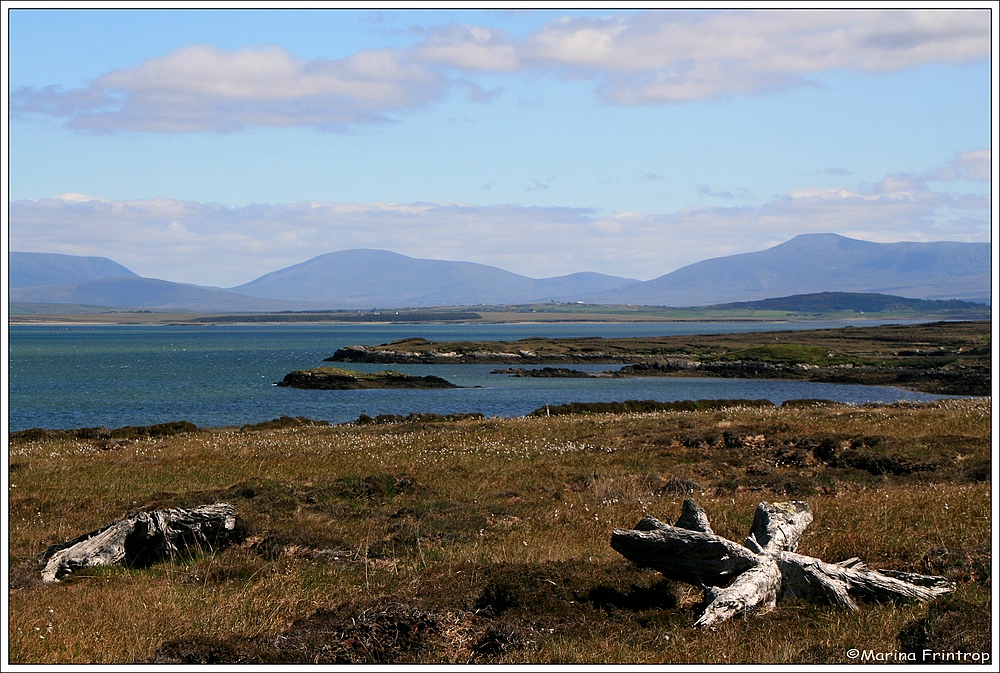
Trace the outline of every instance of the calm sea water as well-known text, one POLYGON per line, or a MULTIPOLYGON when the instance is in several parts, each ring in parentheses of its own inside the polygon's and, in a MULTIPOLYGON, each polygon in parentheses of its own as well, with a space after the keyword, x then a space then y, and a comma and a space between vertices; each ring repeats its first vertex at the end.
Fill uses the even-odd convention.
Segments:
MULTIPOLYGON (((479 412, 489 416, 511 417, 524 415, 547 404, 594 401, 716 399, 769 399, 777 404, 789 399, 820 398, 853 403, 938 399, 937 397, 893 388, 761 380, 662 378, 595 379, 529 379, 490 374, 496 365, 392 365, 392 369, 418 375, 433 373, 466 388, 442 390, 315 391, 290 389, 272 385, 290 371, 318 366, 339 347, 356 344, 378 344, 413 336, 436 340, 514 340, 528 337, 645 336, 838 327, 848 324, 575 324, 433 325, 51 326, 9 326, 9 431, 33 428, 119 427, 185 420, 203 427, 237 426, 287 416, 302 416, 336 423, 356 420, 358 415, 479 412)), ((595 372, 614 368, 613 364, 581 367, 595 372)), ((376 365, 350 365, 359 369, 378 370, 388 367, 376 365)))

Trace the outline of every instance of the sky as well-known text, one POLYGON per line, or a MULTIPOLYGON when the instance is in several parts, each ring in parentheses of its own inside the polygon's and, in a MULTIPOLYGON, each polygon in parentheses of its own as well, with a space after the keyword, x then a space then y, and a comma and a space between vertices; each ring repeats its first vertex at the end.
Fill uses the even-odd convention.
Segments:
POLYGON ((413 257, 483 263, 539 279, 587 270, 646 281, 703 259, 766 249, 801 234, 830 232, 871 241, 990 241, 995 87, 996 2, 932 5, 883 3, 887 10, 854 9, 847 3, 772 10, 690 3, 680 10, 667 3, 638 3, 629 11, 584 3, 525 6, 480 3, 480 9, 392 9, 390 3, 275 6, 92 4, 68 10, 48 3, 6 2, 4 21, 8 47, 6 136, 9 250, 109 257, 142 276, 227 288, 327 252, 359 248, 389 250, 413 257))

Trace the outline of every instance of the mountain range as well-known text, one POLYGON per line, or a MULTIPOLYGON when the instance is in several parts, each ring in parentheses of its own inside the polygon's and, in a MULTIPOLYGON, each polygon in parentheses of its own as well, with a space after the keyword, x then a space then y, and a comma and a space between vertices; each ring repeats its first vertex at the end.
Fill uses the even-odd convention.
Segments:
POLYGON ((874 243, 833 234, 804 234, 766 250, 710 259, 692 264, 640 285, 592 295, 589 300, 595 303, 622 303, 691 306, 763 299, 789 295, 822 292, 846 292, 877 293, 924 299, 959 299, 990 304, 991 272, 990 243, 931 242, 874 243))
POLYGON ((390 308, 541 303, 550 301, 661 306, 698 306, 759 300, 790 295, 821 292, 881 293, 920 299, 958 299, 989 304, 991 300, 991 251, 989 243, 928 242, 876 243, 830 234, 804 234, 766 250, 703 260, 646 282, 590 272, 536 279, 477 263, 410 258, 393 252, 362 249, 328 253, 264 275, 248 283, 228 289, 199 286, 141 277, 111 259, 13 251, 9 256, 9 301, 18 303, 77 304, 133 309, 215 312, 390 308))
POLYGON ((269 299, 300 300, 304 298, 342 307, 416 307, 485 304, 535 303, 612 290, 635 284, 640 281, 587 272, 552 278, 534 279, 490 266, 467 262, 450 262, 413 258, 387 251, 361 249, 324 254, 302 263, 273 272, 230 290, 245 295, 269 299))

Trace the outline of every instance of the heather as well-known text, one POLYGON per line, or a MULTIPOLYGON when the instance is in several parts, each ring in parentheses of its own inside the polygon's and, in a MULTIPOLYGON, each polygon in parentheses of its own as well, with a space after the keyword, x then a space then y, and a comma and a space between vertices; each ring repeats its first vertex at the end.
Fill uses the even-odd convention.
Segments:
POLYGON ((203 429, 183 424, 130 431, 27 433, 12 436, 9 451, 9 651, 11 663, 850 663, 849 648, 896 652, 934 648, 989 651, 991 602, 990 399, 952 399, 935 402, 853 406, 814 401, 779 406, 732 402, 659 410, 593 410, 507 419, 419 414, 335 425, 293 417, 242 428, 203 429), (872 567, 946 576, 957 585, 954 594, 929 604, 865 603, 854 613, 801 601, 783 601, 773 613, 726 622, 713 631, 694 629, 701 592, 632 565, 608 546, 612 528, 630 528, 645 514, 672 521, 687 496, 705 507, 718 534, 741 541, 759 501, 805 500, 816 516, 798 549, 831 562, 858 556, 872 567), (237 529, 226 545, 143 567, 81 570, 59 584, 41 584, 34 559, 47 548, 135 511, 200 505, 219 501, 236 506, 237 529))

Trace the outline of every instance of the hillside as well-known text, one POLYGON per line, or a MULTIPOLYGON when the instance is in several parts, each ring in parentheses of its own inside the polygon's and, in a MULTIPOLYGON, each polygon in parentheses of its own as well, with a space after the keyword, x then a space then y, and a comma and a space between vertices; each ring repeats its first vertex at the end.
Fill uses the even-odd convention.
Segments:
POLYGON ((672 306, 695 306, 755 300, 799 294, 825 292, 879 293, 926 299, 959 299, 989 304, 991 283, 991 252, 989 243, 932 242, 873 243, 832 234, 804 234, 766 250, 704 260, 623 290, 598 293, 582 298, 591 303, 623 303, 672 306))
POLYGON ((958 300, 925 300, 873 293, 824 292, 766 299, 757 301, 739 302, 713 305, 705 308, 724 310, 777 311, 811 313, 821 313, 851 311, 866 313, 897 312, 933 313, 939 314, 953 311, 957 313, 982 310, 982 304, 958 300))
POLYGON ((9 273, 8 280, 10 288, 20 288, 47 285, 62 285, 80 283, 93 280, 118 277, 138 277, 134 272, 111 260, 103 257, 89 257, 48 253, 13 252, 9 254, 9 273))

